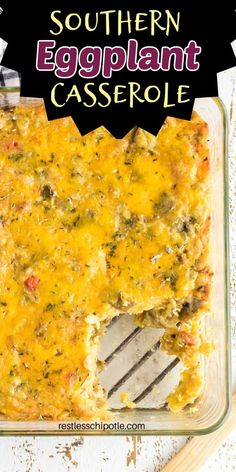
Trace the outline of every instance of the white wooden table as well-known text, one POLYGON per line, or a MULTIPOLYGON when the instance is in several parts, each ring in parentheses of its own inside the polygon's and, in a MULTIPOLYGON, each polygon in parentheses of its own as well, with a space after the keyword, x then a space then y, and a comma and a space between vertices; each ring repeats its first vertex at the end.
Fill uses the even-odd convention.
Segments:
MULTIPOLYGON (((162 467, 189 438, 183 437, 85 437, 74 436, 72 437, 16 437, 0 438, 0 472, 72 472, 76 471, 83 472, 159 472, 162 467)), ((230 204, 231 226, 231 282, 233 361, 233 382, 236 387, 236 67, 219 75, 219 93, 227 108, 230 121, 230 142, 229 157, 230 179, 230 204)), ((232 472, 236 470, 236 430, 227 440, 216 454, 210 459, 201 472, 232 472)))

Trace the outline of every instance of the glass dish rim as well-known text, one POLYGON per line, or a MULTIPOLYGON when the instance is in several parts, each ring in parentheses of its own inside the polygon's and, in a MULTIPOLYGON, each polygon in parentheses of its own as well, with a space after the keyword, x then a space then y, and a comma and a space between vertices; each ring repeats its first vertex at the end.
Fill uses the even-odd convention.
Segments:
MULTIPOLYGON (((229 200, 228 177, 228 120, 225 105, 219 97, 207 97, 215 102, 222 117, 223 133, 222 139, 223 139, 222 147, 223 151, 223 180, 224 198, 223 202, 224 218, 224 253, 225 257, 224 266, 225 283, 224 292, 224 304, 225 342, 225 387, 226 385, 225 409, 219 418, 210 426, 198 430, 192 429, 177 429, 172 431, 164 429, 142 430, 143 431, 125 429, 121 431, 117 430, 112 432, 106 431, 78 431, 74 430, 70 431, 66 430, 35 430, 31 429, 19 430, 0 431, 0 436, 78 436, 82 435, 95 436, 122 436, 126 435, 147 436, 167 436, 171 435, 178 436, 199 436, 211 433, 219 428, 225 421, 229 413, 231 405, 231 357, 230 318, 230 262, 229 229, 229 209, 228 204, 229 200)), ((16 86, 12 87, 8 87, 0 86, 0 93, 15 93, 20 92, 20 87, 16 86)), ((43 97, 19 97, 36 100, 43 100, 43 97)))

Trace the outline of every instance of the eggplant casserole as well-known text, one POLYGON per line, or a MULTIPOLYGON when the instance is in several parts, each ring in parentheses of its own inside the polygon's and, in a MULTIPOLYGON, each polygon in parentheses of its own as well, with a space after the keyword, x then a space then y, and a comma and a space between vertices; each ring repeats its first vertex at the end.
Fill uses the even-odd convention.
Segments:
POLYGON ((210 226, 208 132, 207 124, 194 113, 191 122, 168 117, 157 137, 137 128, 118 141, 103 127, 82 137, 70 117, 48 122, 43 105, 31 106, 20 103, 17 107, 0 111, 0 268, 0 412, 3 417, 13 420, 58 419, 105 419, 110 416, 105 392, 98 380, 98 354, 101 335, 113 317, 125 312, 134 315, 137 326, 164 327, 164 333, 161 339, 161 348, 169 354, 175 354, 182 362, 184 367, 179 384, 167 399, 171 411, 179 411, 198 397, 203 385, 200 356, 209 352, 209 345, 201 336, 199 326, 201 316, 209 310, 210 273, 209 260, 209 230, 210 226))

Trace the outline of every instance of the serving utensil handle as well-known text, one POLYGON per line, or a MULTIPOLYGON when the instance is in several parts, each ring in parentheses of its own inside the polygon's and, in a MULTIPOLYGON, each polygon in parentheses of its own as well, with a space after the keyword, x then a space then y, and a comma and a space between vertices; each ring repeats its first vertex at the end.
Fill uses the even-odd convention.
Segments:
POLYGON ((182 472, 184 471, 199 472, 201 468, 218 448, 234 428, 236 428, 236 391, 233 396, 232 409, 228 417, 222 426, 217 430, 209 434, 203 436, 195 437, 188 442, 169 462, 162 470, 162 472, 182 472))

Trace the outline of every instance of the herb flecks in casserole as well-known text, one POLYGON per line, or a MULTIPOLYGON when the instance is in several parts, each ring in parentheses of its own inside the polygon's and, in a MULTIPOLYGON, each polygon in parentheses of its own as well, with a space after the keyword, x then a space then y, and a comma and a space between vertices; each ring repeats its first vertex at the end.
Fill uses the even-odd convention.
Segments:
POLYGON ((199 360, 200 353, 208 350, 199 333, 199 318, 208 308, 210 277, 208 262, 209 209, 207 125, 195 114, 191 122, 168 118, 157 138, 139 129, 133 131, 121 140, 116 140, 103 127, 82 138, 70 117, 48 123, 43 106, 29 107, 20 105, 11 110, 0 112, 0 232, 0 412, 10 419, 27 419, 105 418, 107 414, 106 396, 97 378, 97 355, 102 331, 112 318, 122 312, 133 314, 138 325, 166 328, 161 343, 163 349, 181 358, 187 369, 180 385, 168 400, 172 410, 179 410, 197 397, 201 387, 199 360))

